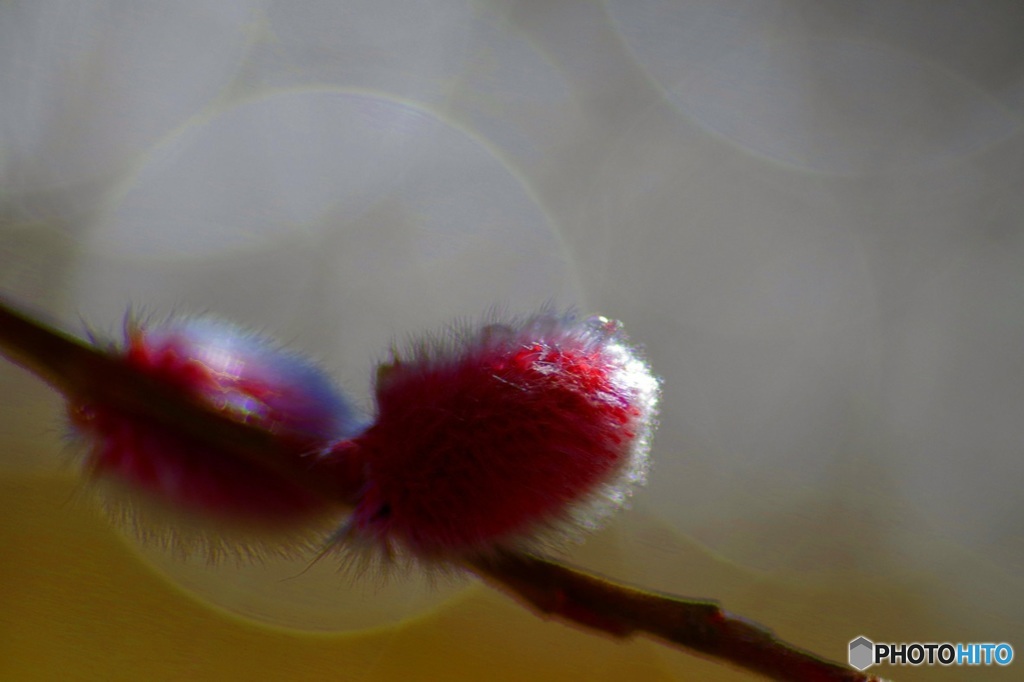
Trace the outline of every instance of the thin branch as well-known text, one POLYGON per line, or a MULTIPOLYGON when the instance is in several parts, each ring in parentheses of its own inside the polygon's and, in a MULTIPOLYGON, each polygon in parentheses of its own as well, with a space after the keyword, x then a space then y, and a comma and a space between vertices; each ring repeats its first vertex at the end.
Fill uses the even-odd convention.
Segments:
POLYGON ((778 639, 769 629, 723 610, 716 602, 684 599, 673 595, 638 589, 541 557, 516 553, 500 553, 494 556, 470 559, 467 563, 469 569, 494 586, 525 602, 542 616, 553 617, 619 638, 641 634, 754 671, 772 679, 793 682, 884 682, 878 678, 830 661, 778 639))
MULTIPOLYGON (((526 603, 541 615, 552 617, 620 638, 641 634, 781 680, 793 682, 881 682, 880 678, 860 673, 778 640, 770 630, 722 610, 716 602, 685 599, 632 587, 537 556, 502 552, 464 560, 463 565, 487 582, 526 603)), ((297 448, 310 448, 294 439, 231 419, 189 395, 152 378, 116 357, 13 309, 0 298, 0 351, 64 394, 70 402, 102 402, 217 448, 229 455, 285 477, 341 505, 351 506, 357 473, 345 470, 344 443, 333 444, 330 450, 342 456, 312 459, 309 467, 295 465, 297 448)))

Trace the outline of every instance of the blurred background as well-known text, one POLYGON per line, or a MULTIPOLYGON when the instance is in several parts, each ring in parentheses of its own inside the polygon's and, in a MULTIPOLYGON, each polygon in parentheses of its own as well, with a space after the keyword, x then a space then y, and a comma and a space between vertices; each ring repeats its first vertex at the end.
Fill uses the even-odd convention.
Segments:
MULTIPOLYGON (((266 332, 318 359, 369 412, 372 369, 393 341, 498 307, 526 313, 549 302, 619 318, 665 380, 651 482, 623 517, 568 557, 583 566, 649 587, 716 600, 800 645, 844 662, 849 640, 1009 642, 1024 656, 1024 190, 1024 5, 1016 1, 444 0, 219 1, 17 0, 0 4, 0 293, 71 330, 116 338, 127 309, 156 314, 210 312, 266 332)), ((69 457, 58 397, 19 369, 0 363, 0 675, 3 679, 160 680, 748 680, 744 673, 645 641, 622 644, 546 622, 470 581, 432 587, 413 575, 382 585, 339 575, 327 564, 208 565, 143 546, 99 514, 69 457)), ((1006 669, 887 669, 896 680, 1020 679, 1020 661, 1006 669)))

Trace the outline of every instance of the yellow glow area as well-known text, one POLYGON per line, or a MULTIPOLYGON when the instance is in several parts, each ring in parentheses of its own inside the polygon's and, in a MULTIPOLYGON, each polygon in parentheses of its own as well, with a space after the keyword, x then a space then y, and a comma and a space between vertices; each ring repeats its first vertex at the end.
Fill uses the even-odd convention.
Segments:
MULTIPOLYGON (((73 476, 7 475, 0 479, 0 548, 0 680, 335 680, 369 682, 400 680, 574 681, 755 680, 754 676, 643 640, 624 644, 540 619, 496 592, 478 585, 426 616, 392 627, 358 633, 334 634, 295 632, 247 621, 200 601, 159 576, 132 552, 103 518, 76 499, 81 484, 73 476)), ((639 528, 626 528, 622 536, 584 546, 586 564, 624 567, 642 546, 651 588, 692 584, 692 595, 719 598, 733 611, 771 625, 779 635, 834 658, 844 657, 847 642, 862 631, 898 637, 921 631, 928 638, 943 619, 943 607, 924 576, 873 580, 853 573, 791 579, 759 577, 717 558, 682 538, 666 536, 641 520, 639 528)), ((898 680, 956 679, 964 670, 925 668, 899 670, 898 680)), ((986 679, 1009 679, 1015 671, 986 669, 986 679)))
POLYGON ((79 484, 71 477, 8 477, 0 481, 4 512, 0 518, 0 542, 5 557, 0 562, 0 680, 353 680, 364 682, 391 680, 673 680, 649 643, 621 645, 539 620, 509 600, 481 586, 425 618, 365 633, 330 635, 282 630, 246 621, 199 602, 160 577, 134 556, 100 515, 73 500, 79 484))

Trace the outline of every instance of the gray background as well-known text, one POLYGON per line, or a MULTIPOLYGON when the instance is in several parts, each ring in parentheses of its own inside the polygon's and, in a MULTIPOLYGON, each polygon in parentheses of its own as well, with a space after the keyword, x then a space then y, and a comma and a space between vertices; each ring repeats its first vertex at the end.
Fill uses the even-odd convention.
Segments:
MULTIPOLYGON (((1023 623, 1024 325, 1024 6, 1017 2, 574 1, 86 2, 41 1, 0 4, 0 291, 72 329, 115 333, 128 306, 154 313, 209 311, 271 333, 320 359, 368 410, 371 369, 391 341, 499 306, 521 313, 551 302, 622 319, 666 383, 652 479, 630 514, 575 555, 580 561, 631 580, 689 594, 723 598, 713 572, 693 569, 692 551, 738 567, 749 579, 733 596, 755 609, 759 580, 851 587, 848 602, 793 598, 793 619, 821 619, 837 653, 857 634, 883 640, 1014 641, 1023 623)), ((57 468, 62 460, 55 400, 14 367, 0 368, 0 469, 12 472, 57 468)), ((432 602, 414 585, 394 587, 395 609, 365 617, 346 606, 346 619, 270 594, 270 620, 331 629, 392 620, 432 602)), ((220 591, 218 581, 261 583, 261 569, 186 567, 146 551, 174 577, 200 592, 220 591)), ((218 598, 242 612, 257 610, 244 595, 218 598)))

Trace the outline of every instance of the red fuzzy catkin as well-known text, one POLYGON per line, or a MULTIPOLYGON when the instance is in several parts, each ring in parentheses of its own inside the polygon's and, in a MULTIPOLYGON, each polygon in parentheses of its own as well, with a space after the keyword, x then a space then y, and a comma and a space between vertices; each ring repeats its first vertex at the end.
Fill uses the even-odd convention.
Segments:
POLYGON ((492 324, 456 335, 455 341, 425 341, 398 353, 378 371, 376 390, 378 412, 373 426, 343 449, 365 460, 367 484, 345 532, 383 548, 388 556, 402 549, 420 559, 443 560, 500 549, 529 548, 568 537, 572 540, 597 527, 611 513, 625 505, 633 487, 644 482, 660 384, 636 350, 628 345, 619 323, 595 316, 582 321, 568 315, 544 313, 507 324, 492 324))
MULTIPOLYGON (((336 391, 325 374, 305 359, 280 348, 267 339, 213 318, 178 318, 156 326, 128 322, 124 347, 112 349, 113 357, 127 369, 178 392, 230 420, 258 427, 289 445, 289 461, 278 464, 304 470, 321 468, 325 477, 338 475, 338 469, 321 453, 325 443, 353 435, 363 426, 343 395, 336 391)), ((252 525, 279 527, 298 524, 315 515, 336 511, 336 502, 282 475, 232 453, 116 401, 88 396, 70 401, 68 410, 73 430, 85 439, 87 467, 98 476, 113 479, 179 510, 252 525)))

